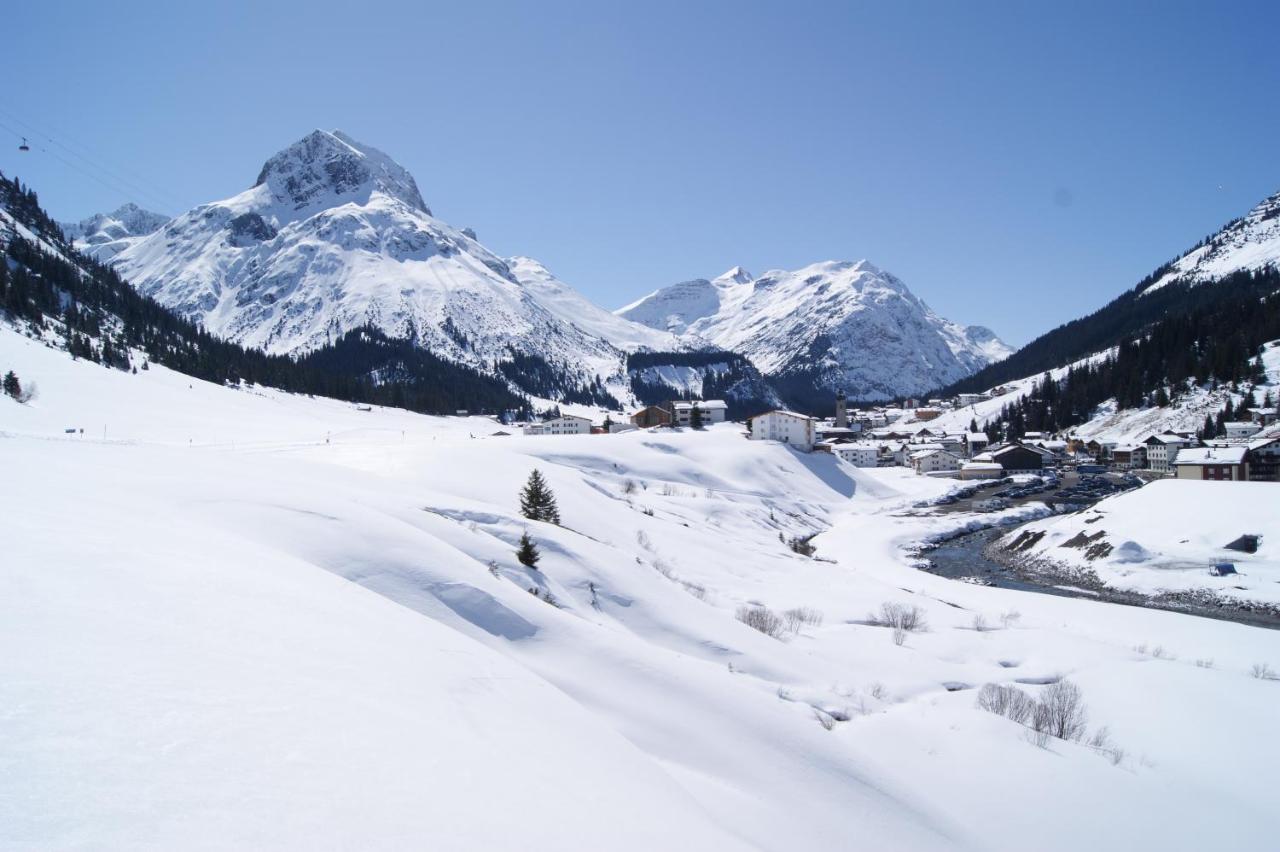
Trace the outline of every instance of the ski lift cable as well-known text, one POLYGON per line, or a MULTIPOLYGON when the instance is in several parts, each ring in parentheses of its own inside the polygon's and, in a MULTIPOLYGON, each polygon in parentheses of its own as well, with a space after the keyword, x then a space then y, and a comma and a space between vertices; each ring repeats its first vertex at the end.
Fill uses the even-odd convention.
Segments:
MULTIPOLYGON (((32 149, 37 150, 59 161, 68 167, 93 180, 115 193, 121 193, 127 197, 134 193, 118 184, 114 184, 100 176, 65 158, 37 142, 31 145, 32 149)), ((19 138, 24 138, 10 126, 0 122, 0 128, 5 130, 19 138)), ((152 203, 156 200, 153 199, 147 203, 152 203)))
MULTIPOLYGON (((79 151, 19 117, 6 107, 0 105, 0 115, 4 115, 11 121, 27 129, 32 136, 41 138, 81 161, 96 172, 111 179, 118 185, 127 189, 126 195, 145 196, 144 200, 149 204, 154 204, 165 209, 158 211, 167 214, 170 209, 184 209, 183 205, 172 198, 164 191, 142 178, 131 179, 124 174, 124 169, 112 169, 84 153, 89 148, 65 136, 61 137, 83 149, 79 151)), ((47 149, 43 149, 47 153, 53 154, 47 149)))

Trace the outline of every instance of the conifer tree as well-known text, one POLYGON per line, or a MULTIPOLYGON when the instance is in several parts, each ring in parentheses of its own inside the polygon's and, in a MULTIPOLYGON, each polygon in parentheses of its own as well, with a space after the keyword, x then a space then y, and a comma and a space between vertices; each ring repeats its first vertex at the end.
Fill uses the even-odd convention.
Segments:
POLYGON ((540 554, 536 546, 526 531, 521 536, 516 554, 518 561, 523 565, 534 570, 538 570, 536 566, 540 558, 540 554))
POLYGON ((539 470, 534 469, 521 493, 521 514, 531 520, 556 524, 560 524, 560 517, 554 495, 539 470))
POLYGON ((690 426, 694 429, 703 429, 703 416, 699 405, 694 401, 690 411, 690 426))
POLYGON ((15 399, 21 399, 21 384, 16 374, 11 370, 5 374, 3 381, 3 392, 7 395, 15 399))

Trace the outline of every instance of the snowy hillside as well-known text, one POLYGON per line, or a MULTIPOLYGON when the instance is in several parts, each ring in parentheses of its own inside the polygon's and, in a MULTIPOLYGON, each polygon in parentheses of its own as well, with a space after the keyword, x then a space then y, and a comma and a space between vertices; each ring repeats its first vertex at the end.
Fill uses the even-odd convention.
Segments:
POLYGON ((372 324, 394 337, 410 337, 434 353, 471 366, 486 367, 513 351, 543 358, 574 382, 589 384, 598 376, 624 390, 622 356, 627 347, 674 347, 674 339, 622 321, 589 304, 531 260, 519 259, 529 281, 522 281, 507 262, 478 243, 471 231, 457 229, 432 215, 411 175, 386 155, 343 134, 316 131, 267 160, 252 188, 225 200, 202 205, 173 219, 154 233, 125 247, 113 260, 118 270, 142 291, 223 337, 277 354, 312 350, 356 327, 372 324))
POLYGON ((951 486, 898 469, 867 470, 744 437, 732 424, 697 433, 495 438, 485 418, 441 418, 201 382, 158 366, 136 374, 105 369, 0 328, 0 364, 41 387, 27 405, 0 396, 0 458, 12 487, 0 490, 0 643, 19 652, 0 656, 0 844, 35 848, 216 846, 489 849, 1026 849, 1117 849, 1265 848, 1273 831, 1271 777, 1280 749, 1269 731, 1278 684, 1248 675, 1255 663, 1280 667, 1280 633, 1164 612, 956 583, 915 569, 902 547, 955 530, 970 520, 910 509, 951 486), (1063 676, 1084 690, 1090 731, 1106 725, 1119 752, 1057 739, 1038 749, 1019 724, 975 707, 977 686, 996 682, 1036 695, 1063 676), (560 504, 563 527, 520 519, 516 492, 535 466, 544 472, 560 504), (746 627, 734 612, 750 605, 815 610, 775 638, 746 627), (919 607, 928 626, 901 642, 867 618, 886 602, 919 607), (515 541, 527 529, 543 554, 536 572, 514 560, 515 541), (778 539, 815 532, 818 560, 795 554, 778 539))
POLYGON ((100 262, 109 262, 119 253, 162 227, 169 221, 169 217, 145 210, 132 203, 128 203, 110 213, 94 215, 77 223, 60 223, 66 237, 73 241, 76 248, 100 262))
POLYGON ((852 398, 869 399, 917 394, 958 380, 1013 351, 989 330, 978 326, 963 327, 939 317, 897 278, 865 262, 822 262, 794 271, 773 270, 755 279, 739 266, 712 281, 700 279, 669 286, 617 311, 619 316, 747 355, 767 375, 812 374, 817 385, 829 390, 844 389, 852 398))
POLYGON ((1212 237, 1174 262, 1168 270, 1145 290, 1149 293, 1175 281, 1183 281, 1196 284, 1214 281, 1239 270, 1256 270, 1266 266, 1280 264, 1280 192, 1264 200, 1241 218, 1227 225, 1212 237))

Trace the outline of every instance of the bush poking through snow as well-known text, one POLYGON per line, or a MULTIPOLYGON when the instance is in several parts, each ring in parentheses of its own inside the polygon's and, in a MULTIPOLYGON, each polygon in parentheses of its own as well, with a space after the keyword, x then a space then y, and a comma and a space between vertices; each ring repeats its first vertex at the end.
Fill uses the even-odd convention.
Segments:
POLYGON ((881 606, 879 613, 869 615, 868 620, 872 625, 899 628, 908 632, 921 632, 927 628, 924 611, 917 606, 885 602, 881 606))
POLYGON ((989 683, 980 688, 977 698, 977 706, 981 709, 1006 717, 1020 724, 1027 724, 1034 712, 1035 701, 1023 691, 1015 687, 989 683))
POLYGON ((1063 740, 1078 741, 1084 734, 1087 715, 1080 688, 1066 680, 1061 680, 1049 686, 1043 691, 1032 715, 1031 725, 1035 730, 1045 732, 1052 736, 1063 740))
POLYGON ((744 606, 739 607, 736 612, 736 618, 743 623, 759 632, 776 639, 781 638, 785 630, 784 620, 765 606, 744 606))
POLYGON ((794 552, 801 555, 811 557, 816 553, 816 547, 810 543, 812 536, 802 537, 797 536, 790 539, 787 543, 789 548, 794 552))
POLYGON ((1206 659, 1197 659, 1195 662, 1196 667, 1210 669, 1214 668, 1214 661, 1211 657, 1206 659))
POLYGON ((1267 663, 1257 663, 1252 666, 1250 672, 1251 676, 1257 679, 1264 680, 1280 680, 1280 676, 1267 663))
POLYGON ((903 627, 895 626, 892 630, 892 640, 895 646, 903 646, 906 640, 907 632, 903 627))
POLYGON ((973 615, 972 625, 972 629, 977 632, 986 632, 991 629, 984 615, 980 613, 973 615))
POLYGON ((629 495, 635 494, 637 492, 638 488, 635 481, 631 479, 626 479, 623 484, 622 489, 623 493, 629 495))
POLYGON ((786 631, 793 634, 798 634, 802 627, 807 626, 817 627, 823 623, 823 615, 820 611, 807 607, 799 607, 786 610, 783 615, 786 631))
POLYGON ((1017 624, 1021 618, 1020 612, 1013 610, 1002 613, 1001 618, 1001 623, 1005 629, 1009 629, 1017 624))

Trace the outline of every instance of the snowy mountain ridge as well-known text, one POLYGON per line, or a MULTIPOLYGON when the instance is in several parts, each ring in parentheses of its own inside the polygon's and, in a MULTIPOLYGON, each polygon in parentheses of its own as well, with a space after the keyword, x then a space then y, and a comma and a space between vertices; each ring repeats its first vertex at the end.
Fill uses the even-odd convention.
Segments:
POLYGON ((636 322, 747 355, 768 375, 812 373, 819 388, 843 389, 854 398, 885 398, 922 392, 959 379, 1013 351, 988 329, 978 326, 966 327, 939 317, 899 279, 866 261, 823 261, 793 271, 771 270, 756 278, 739 266, 712 280, 698 279, 673 284, 620 309, 617 313, 636 322))
POLYGON ((126 203, 110 213, 99 213, 75 223, 59 223, 67 238, 74 241, 78 249, 101 262, 108 262, 125 249, 161 228, 169 221, 169 217, 146 210, 133 203, 126 203))
POLYGON ((1182 281, 1198 284, 1214 281, 1239 270, 1255 270, 1280 263, 1280 191, 1262 201, 1242 217, 1228 224, 1202 243, 1172 263, 1168 270, 1143 292, 1150 293, 1174 281, 1182 281))
POLYGON ((387 155, 344 134, 317 130, 267 160, 252 187, 230 198, 198 206, 123 247, 112 262, 140 290, 220 336, 273 353, 301 353, 317 348, 358 326, 373 325, 393 337, 410 338, 441 357, 483 369, 515 352, 539 356, 575 383, 590 383, 598 377, 620 389, 625 385, 624 352, 628 348, 684 348, 675 337, 628 324, 589 303, 533 261, 519 260, 527 280, 521 281, 507 261, 479 243, 471 230, 457 229, 432 214, 411 175, 387 155))

